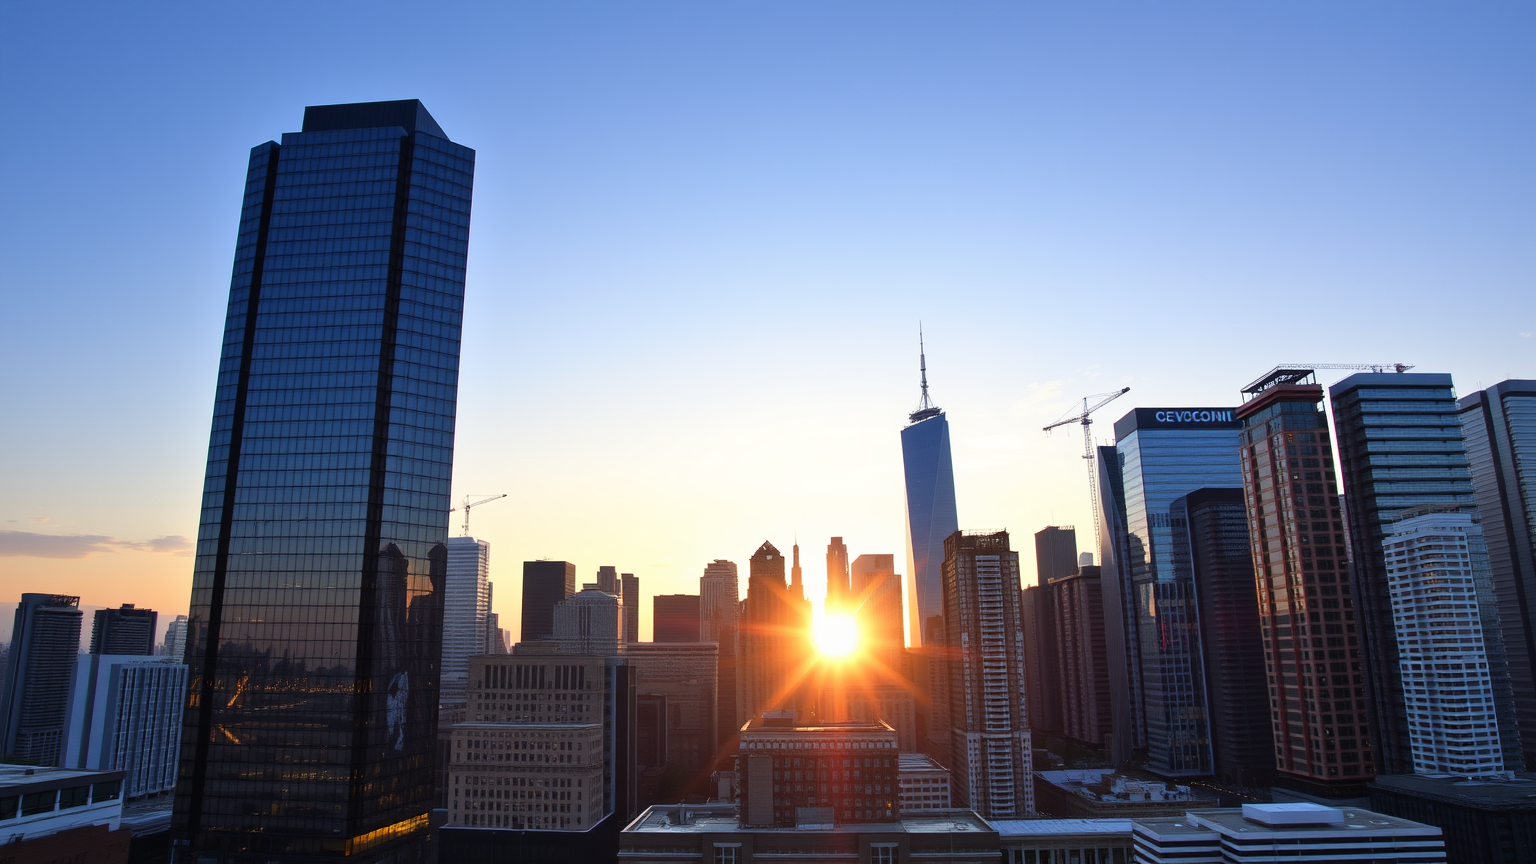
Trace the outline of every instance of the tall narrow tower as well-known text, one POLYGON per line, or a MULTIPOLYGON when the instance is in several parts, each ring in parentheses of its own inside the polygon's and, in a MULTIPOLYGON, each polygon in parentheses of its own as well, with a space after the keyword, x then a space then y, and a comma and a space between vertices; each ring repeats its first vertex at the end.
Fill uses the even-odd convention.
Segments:
POLYGON ((826 557, 827 566, 826 573, 826 609, 829 611, 846 609, 850 601, 850 592, 849 552, 841 537, 832 537, 828 546, 826 557))
POLYGON ((906 496, 909 588, 910 641, 914 645, 928 644, 931 619, 943 620, 942 569, 945 539, 958 529, 949 429, 945 413, 932 402, 928 391, 925 350, 920 332, 920 371, 921 395, 918 408, 909 415, 909 424, 901 432, 906 496))
POLYGON ((322 860, 414 862, 429 856, 448 515, 474 151, 450 141, 419 100, 307 107, 302 130, 256 146, 250 153, 221 350, 190 603, 187 654, 191 682, 171 831, 178 855, 204 862, 322 860))

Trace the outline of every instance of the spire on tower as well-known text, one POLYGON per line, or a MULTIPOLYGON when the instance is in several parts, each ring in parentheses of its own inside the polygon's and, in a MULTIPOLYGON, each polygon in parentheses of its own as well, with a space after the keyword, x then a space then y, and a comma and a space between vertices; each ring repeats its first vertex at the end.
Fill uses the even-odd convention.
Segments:
POLYGON ((943 412, 932 401, 928 392, 928 383, 926 379, 926 357, 922 329, 920 323, 920 367, 921 395, 919 404, 916 410, 909 415, 909 422, 916 423, 938 415, 943 412))

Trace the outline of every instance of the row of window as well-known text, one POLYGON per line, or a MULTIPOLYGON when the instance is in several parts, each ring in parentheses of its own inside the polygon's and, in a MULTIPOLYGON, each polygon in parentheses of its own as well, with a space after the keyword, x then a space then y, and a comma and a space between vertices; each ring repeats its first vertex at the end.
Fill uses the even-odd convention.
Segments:
POLYGON ((95 803, 117 800, 121 793, 121 781, 115 780, 58 789, 49 789, 17 796, 0 796, 0 822, 22 817, 33 816, 95 803))

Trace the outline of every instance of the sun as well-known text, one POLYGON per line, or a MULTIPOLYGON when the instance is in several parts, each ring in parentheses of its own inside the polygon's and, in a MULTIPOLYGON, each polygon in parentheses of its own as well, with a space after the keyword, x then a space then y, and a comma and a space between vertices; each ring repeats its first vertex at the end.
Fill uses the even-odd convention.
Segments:
POLYGON ((825 615, 814 623, 814 642, 819 654, 831 658, 845 658, 857 649, 859 640, 857 623, 852 616, 834 613, 825 615))

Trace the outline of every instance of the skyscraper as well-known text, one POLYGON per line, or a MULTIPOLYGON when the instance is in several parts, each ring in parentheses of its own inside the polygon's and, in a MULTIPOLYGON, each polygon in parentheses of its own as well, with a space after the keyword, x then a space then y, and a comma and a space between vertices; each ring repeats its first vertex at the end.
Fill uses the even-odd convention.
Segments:
POLYGON ((901 579, 894 571, 894 554, 862 554, 852 561, 850 571, 851 595, 858 608, 857 614, 863 638, 869 646, 865 655, 879 664, 878 669, 882 675, 902 674, 905 645, 905 621, 903 614, 901 579))
MULTIPOLYGON (((1192 572, 1181 517, 1172 507, 1183 495, 1203 487, 1241 487, 1237 453, 1239 425, 1231 408, 1136 408, 1115 423, 1120 483, 1105 496, 1117 499, 1125 510, 1104 522, 1106 529, 1123 522, 1125 536, 1114 540, 1123 546, 1120 553, 1104 558, 1106 568, 1113 559, 1117 571, 1102 578, 1115 580, 1128 604, 1123 622, 1112 621, 1106 626, 1121 627, 1136 640, 1140 702, 1131 709, 1141 711, 1148 770, 1168 778, 1208 775, 1211 770, 1210 738, 1192 572)), ((1111 664, 1126 661, 1112 654, 1111 664)))
POLYGON ((849 605, 851 588, 849 568, 849 552, 841 537, 832 537, 829 543, 826 555, 826 610, 843 610, 849 605))
POLYGON ((802 597, 797 597, 785 582, 785 559, 770 542, 764 542, 752 556, 749 566, 749 586, 739 630, 739 718, 744 722, 766 711, 797 707, 796 688, 804 674, 809 650, 807 639, 810 609, 802 597))
POLYGON ((619 574, 614 566, 599 566, 596 585, 600 591, 622 598, 622 591, 619 574))
POLYGON ((90 650, 92 654, 130 655, 152 655, 154 651, 158 615, 154 610, 137 608, 132 604, 123 604, 119 609, 97 609, 94 614, 90 650))
POLYGON ((638 577, 633 574, 625 573, 621 575, 621 580, 622 632, 623 640, 627 643, 639 642, 639 612, 641 600, 638 577))
POLYGON ((69 705, 69 722, 63 762, 65 768, 125 771, 124 797, 135 798, 169 791, 175 788, 187 689, 187 666, 178 659, 92 653, 78 658, 69 705))
POLYGON ((1493 681, 1486 652, 1480 607, 1493 601, 1488 579, 1478 579, 1477 569, 1488 566, 1481 529, 1471 513, 1437 511, 1429 507, 1404 510, 1388 528, 1383 543, 1415 773, 1481 776, 1505 771, 1493 681))
POLYGON ((1134 585, 1128 577, 1132 537, 1126 526, 1126 507, 1121 458, 1116 447, 1098 446, 1095 463, 1099 470, 1100 523, 1103 527, 1100 551, 1100 584, 1105 633, 1110 711, 1110 728, 1107 743, 1112 761, 1118 764, 1132 760, 1138 749, 1146 747, 1144 714, 1141 709, 1140 645, 1136 630, 1134 585))
POLYGON ((444 620, 440 700, 445 701, 460 701, 467 698, 468 678, 468 657, 483 653, 495 653, 488 648, 491 593, 489 578, 489 542, 471 537, 450 537, 447 542, 447 575, 444 596, 444 620))
POLYGON ((420 101, 307 107, 302 130, 251 150, 220 363, 190 607, 188 652, 191 686, 172 829, 177 848, 207 862, 312 856, 404 862, 424 857, 433 790, 434 740, 459 348, 474 152, 450 141, 420 101))
POLYGON ((957 531, 944 541, 944 605, 943 628, 947 658, 951 765, 955 790, 961 803, 987 819, 1023 817, 1035 813, 1030 729, 1024 689, 1024 647, 1020 624, 1020 579, 1017 553, 1011 550, 1008 533, 964 533, 957 531))
POLYGON ((1076 572, 1078 568, 1078 556, 1076 543, 1075 530, 1072 526, 1048 526, 1034 535, 1035 542, 1037 573, 1037 585, 1046 586, 1051 580, 1064 577, 1076 572))
POLYGON ((1031 728, 1044 733, 1053 733, 1061 731, 1061 673, 1059 665, 1059 641, 1054 600, 1050 586, 1042 584, 1023 588, 1020 597, 1020 613, 1024 650, 1025 683, 1031 728))
MULTIPOLYGON (((1475 505, 1470 466, 1450 374, 1389 373, 1359 373, 1329 387, 1348 517, 1354 583, 1365 653, 1367 686, 1372 702, 1372 720, 1379 769, 1384 773, 1412 772, 1413 758, 1382 542, 1391 523, 1403 510, 1423 506, 1472 509, 1475 505)), ((1498 626, 1486 627, 1488 661, 1495 680, 1509 680, 1502 637, 1492 638, 1498 626)), ((1500 716, 1511 733, 1516 726, 1512 702, 1500 699, 1500 716)))
POLYGON ((653 642, 678 643, 697 642, 701 630, 700 595, 675 594, 671 595, 656 595, 653 599, 653 642))
POLYGON ((1369 732, 1363 662, 1353 590, 1347 576, 1347 560, 1326 417, 1319 404, 1324 393, 1307 369, 1276 369, 1244 388, 1246 401, 1236 414, 1242 423, 1240 458, 1267 678, 1276 770, 1282 784, 1328 795, 1358 794, 1376 772, 1369 732))
POLYGON ((917 409, 909 415, 909 424, 901 432, 906 497, 909 589, 908 603, 912 646, 926 644, 930 619, 941 619, 943 614, 942 575, 943 545, 947 537, 958 529, 955 492, 948 423, 944 412, 931 402, 926 379, 926 357, 920 340, 921 397, 917 409))
POLYGON ((1088 747, 1104 748, 1111 735, 1111 719, 1108 664, 1100 566, 1081 565, 1076 573, 1053 580, 1050 584, 1055 612, 1061 687, 1062 734, 1088 747))
POLYGON ((0 722, 4 724, 2 756, 27 760, 42 765, 58 765, 62 756, 71 678, 79 650, 82 617, 77 596, 23 593, 16 610, 7 660, 6 688, 0 704, 0 722))
POLYGON ((1269 787, 1275 764, 1262 638, 1244 492, 1239 488, 1210 488, 1193 491, 1170 508, 1185 525, 1197 605, 1214 774, 1219 780, 1250 787, 1269 787))
POLYGON ((173 621, 168 624, 164 644, 166 655, 177 662, 184 662, 187 637, 187 631, 188 615, 177 615, 173 621))
POLYGON ((1536 540, 1536 419, 1536 380, 1509 380, 1459 399, 1460 420, 1468 452, 1474 493, 1489 554, 1490 570, 1502 632, 1525 766, 1536 767, 1536 540))
POLYGON ((621 654, 621 613, 618 598, 600 590, 593 584, 586 584, 582 590, 557 602, 553 610, 553 638, 563 653, 611 657, 621 654))
POLYGON ((524 561, 521 611, 520 642, 526 642, 550 639, 553 635, 553 609, 558 602, 576 592, 575 579, 575 564, 563 561, 542 561, 524 561))
POLYGON ((716 729, 719 743, 723 744, 740 729, 738 718, 738 679, 737 633, 740 613, 738 568, 734 562, 718 559, 707 565, 700 579, 700 641, 717 643, 717 706, 716 729))

